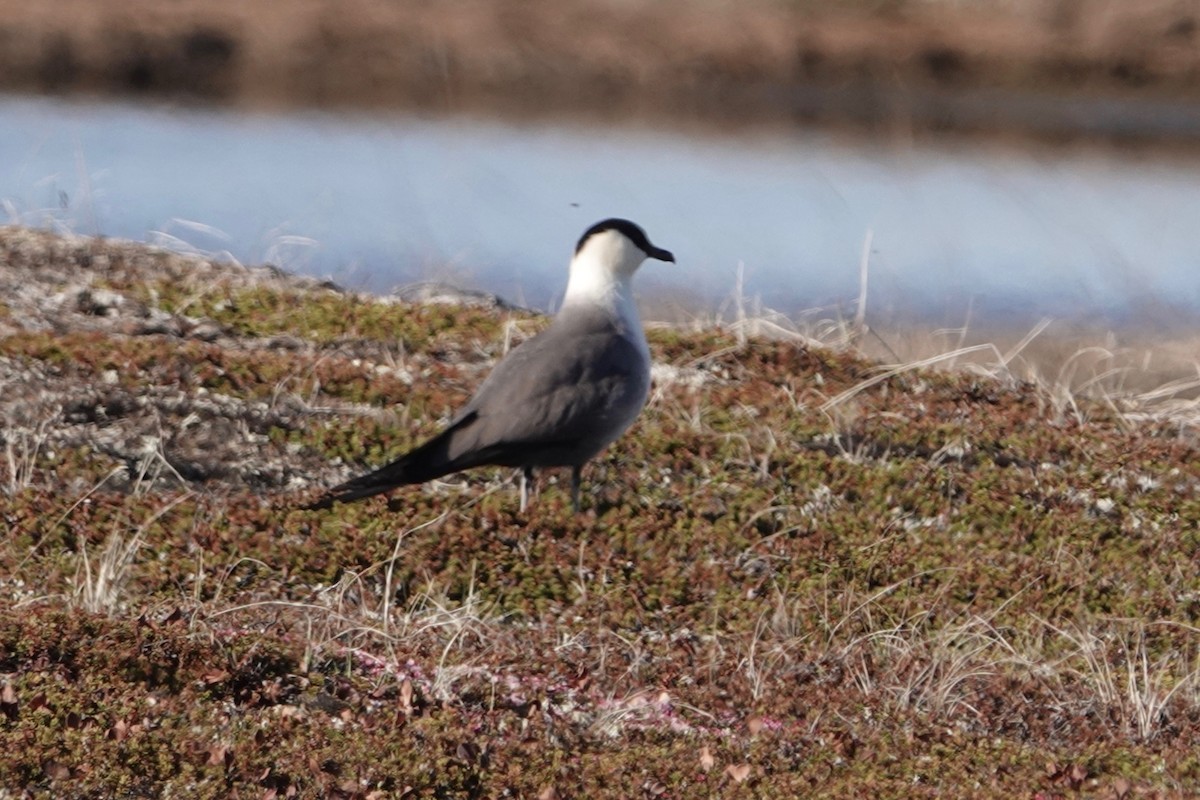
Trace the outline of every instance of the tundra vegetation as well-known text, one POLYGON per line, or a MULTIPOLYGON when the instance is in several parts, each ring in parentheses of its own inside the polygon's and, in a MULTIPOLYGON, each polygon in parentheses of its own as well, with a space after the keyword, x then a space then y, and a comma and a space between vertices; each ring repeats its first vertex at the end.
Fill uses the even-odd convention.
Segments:
POLYGON ((484 469, 322 513, 296 510, 321 488, 392 457, 438 429, 506 349, 545 324, 538 315, 485 305, 414 304, 346 292, 316 281, 123 243, 7 228, 0 239, 0 797, 590 797, 1186 797, 1200 785, 1200 497, 1196 406, 1181 384, 1139 393, 1114 390, 1106 375, 1073 375, 1069 386, 1018 368, 1012 351, 960 363, 881 365, 817 330, 787 331, 753 318, 650 330, 656 380, 648 407, 630 432, 588 469, 583 514, 571 514, 567 475, 545 475, 538 498, 519 514, 512 470, 484 469))

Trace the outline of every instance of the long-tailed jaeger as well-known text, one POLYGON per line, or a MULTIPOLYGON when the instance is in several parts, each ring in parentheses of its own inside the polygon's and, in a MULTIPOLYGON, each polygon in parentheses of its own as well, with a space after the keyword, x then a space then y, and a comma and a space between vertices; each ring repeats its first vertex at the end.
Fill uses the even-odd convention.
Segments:
POLYGON ((521 511, 526 507, 528 485, 537 467, 571 467, 573 508, 579 512, 582 467, 627 430, 645 405, 650 384, 651 357, 631 291, 631 278, 646 258, 675 262, 672 252, 653 246, 642 229, 626 219, 603 220, 585 231, 574 250, 566 292, 559 312, 546 330, 515 348, 497 364, 475 394, 440 434, 383 467, 334 487, 306 508, 320 509, 386 492, 398 486, 416 484, 477 466, 497 465, 521 468, 521 511))

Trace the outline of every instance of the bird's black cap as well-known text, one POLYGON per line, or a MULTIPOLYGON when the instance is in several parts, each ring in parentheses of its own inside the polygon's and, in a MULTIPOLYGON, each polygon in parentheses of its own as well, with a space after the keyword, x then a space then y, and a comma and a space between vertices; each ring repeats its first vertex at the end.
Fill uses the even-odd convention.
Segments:
POLYGON ((597 223, 590 227, 580 238, 575 249, 577 255, 588 239, 594 235, 610 230, 616 230, 630 240, 650 258, 675 263, 675 258, 671 252, 651 244, 642 228, 628 220, 617 218, 610 218, 597 223))

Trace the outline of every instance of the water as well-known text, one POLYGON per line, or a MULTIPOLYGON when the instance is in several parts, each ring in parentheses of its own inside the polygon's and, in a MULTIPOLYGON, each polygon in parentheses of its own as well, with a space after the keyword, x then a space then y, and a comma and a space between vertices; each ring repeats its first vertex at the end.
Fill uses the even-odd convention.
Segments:
POLYGON ((642 295, 712 309, 730 295, 742 264, 745 293, 789 314, 816 307, 850 307, 858 295, 862 244, 870 231, 868 318, 910 317, 937 323, 973 321, 1020 326, 1043 315, 1123 324, 1168 310, 1187 319, 1200 310, 1200 163, 1178 158, 1058 151, 1018 151, 979 146, 889 147, 809 132, 716 137, 633 129, 373 115, 271 114, 0 98, 0 196, 10 220, 227 254, 245 263, 271 261, 294 271, 330 277, 345 285, 379 291, 431 277, 486 290, 537 307, 552 307, 565 284, 565 265, 578 234, 599 218, 624 215, 642 224, 655 242, 676 252, 677 267, 650 262, 638 278, 642 295))

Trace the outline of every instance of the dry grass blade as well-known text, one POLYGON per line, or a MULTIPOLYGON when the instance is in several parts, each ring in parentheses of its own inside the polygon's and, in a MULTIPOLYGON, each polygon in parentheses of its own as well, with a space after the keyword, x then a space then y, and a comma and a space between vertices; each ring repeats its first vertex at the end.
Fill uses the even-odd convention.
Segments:
POLYGON ((858 295, 853 323, 853 330, 856 337, 860 337, 866 332, 866 314, 868 290, 869 268, 869 262, 873 239, 873 231, 869 228, 864 238, 860 262, 860 290, 858 295))
POLYGON ((32 429, 24 429, 17 426, 10 420, 6 420, 4 435, 4 451, 7 468, 7 490, 9 495, 13 495, 31 486, 36 470, 38 456, 46 442, 49 420, 43 419, 32 429))
POLYGON ((88 554, 86 541, 81 539, 79 543, 79 563, 74 580, 75 586, 73 595, 84 609, 91 613, 112 613, 117 607, 137 554, 144 542, 147 530, 164 515, 181 503, 193 496, 194 492, 186 492, 158 509, 130 535, 114 530, 106 537, 103 549, 94 565, 88 554))
POLYGON ((1125 732, 1141 741, 1153 741, 1169 722, 1169 710, 1176 697, 1184 697, 1200 683, 1200 669, 1192 666, 1190 660, 1170 652, 1153 657, 1148 641, 1146 624, 1140 621, 1117 620, 1109 624, 1112 628, 1096 630, 1075 626, 1060 626, 1045 622, 1046 626, 1073 646, 1055 671, 1072 675, 1089 685, 1103 706, 1116 711, 1115 719, 1125 732))
POLYGON ((906 364, 887 368, 878 374, 855 385, 824 402, 818 409, 823 412, 827 412, 869 389, 899 375, 923 369, 970 354, 981 352, 993 352, 998 354, 994 346, 990 344, 972 346, 926 358, 906 364))

